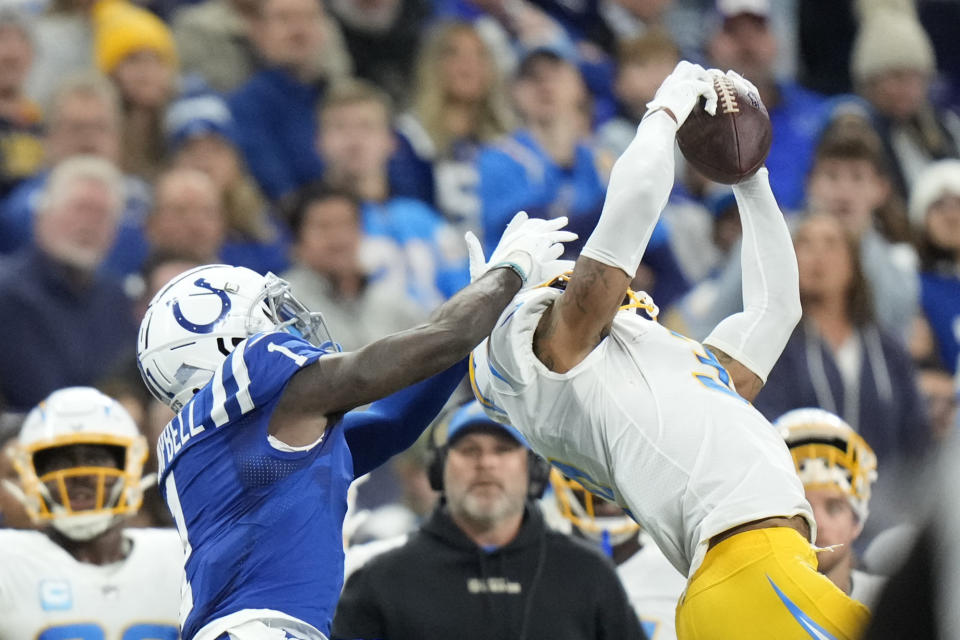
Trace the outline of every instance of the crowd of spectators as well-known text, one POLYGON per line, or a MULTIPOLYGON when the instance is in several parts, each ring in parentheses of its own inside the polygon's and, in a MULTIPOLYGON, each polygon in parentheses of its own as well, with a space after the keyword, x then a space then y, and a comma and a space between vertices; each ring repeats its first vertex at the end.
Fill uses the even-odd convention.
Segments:
MULTIPOLYGON (((587 0, 162 0, 0 0, 0 446, 16 434, 17 418, 57 388, 96 384, 121 396, 145 434, 155 436, 171 415, 140 392, 119 393, 139 382, 132 358, 137 326, 146 303, 168 277, 198 263, 221 262, 284 275, 309 307, 324 312, 335 339, 348 350, 419 322, 469 281, 463 232, 473 230, 490 250, 516 210, 547 218, 565 215, 583 243, 599 217, 611 165, 629 141, 657 86, 681 58, 740 73, 756 84, 772 119, 773 145, 767 163, 774 192, 795 233, 804 317, 755 405, 771 420, 791 409, 816 406, 834 412, 860 433, 877 452, 880 482, 873 503, 879 527, 896 524, 913 477, 920 477, 926 454, 954 431, 960 341, 960 4, 954 0, 587 0)), ((660 304, 662 323, 696 339, 740 306, 739 216, 729 187, 711 183, 680 161, 673 191, 633 283, 660 304)), ((398 502, 414 456, 360 488, 358 507, 367 510, 398 502)), ((401 533, 429 513, 429 502, 411 517, 399 518, 381 534, 401 533)), ((141 513, 141 524, 169 524, 162 507, 141 513)), ((0 487, 3 526, 20 522, 5 498, 0 487)))

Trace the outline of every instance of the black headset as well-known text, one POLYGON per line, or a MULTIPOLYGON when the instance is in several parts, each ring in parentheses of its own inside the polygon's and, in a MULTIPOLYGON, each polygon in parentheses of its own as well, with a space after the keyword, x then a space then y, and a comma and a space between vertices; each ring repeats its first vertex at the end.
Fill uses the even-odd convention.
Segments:
MULTIPOLYGON (((446 427, 449 419, 436 422, 431 429, 428 445, 430 458, 427 470, 428 478, 431 488, 436 491, 443 492, 443 477, 446 458, 449 450, 449 446, 446 440, 446 427), (443 434, 438 433, 442 430, 443 434)), ((527 463, 528 479, 527 499, 538 499, 542 497, 549 483, 550 472, 551 468, 548 462, 528 448, 528 459, 527 463)))

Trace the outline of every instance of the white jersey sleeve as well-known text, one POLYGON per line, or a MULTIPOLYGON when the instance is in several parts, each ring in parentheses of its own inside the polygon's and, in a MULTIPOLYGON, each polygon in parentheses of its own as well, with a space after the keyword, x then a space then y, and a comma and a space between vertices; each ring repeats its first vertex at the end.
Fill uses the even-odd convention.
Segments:
POLYGON ((130 545, 129 556, 115 564, 100 566, 79 562, 42 532, 0 530, 0 640, 46 639, 109 640, 176 640, 178 636, 178 613, 183 556, 182 546, 176 530, 156 529, 129 529, 124 531, 125 544, 130 545))
POLYGON ((505 310, 490 336, 474 350, 469 363, 469 374, 474 394, 490 417, 501 422, 511 422, 504 409, 493 400, 497 395, 518 396, 537 380, 538 374, 548 370, 532 354, 531 347, 533 336, 545 307, 554 297, 549 289, 540 289, 537 296, 517 300, 505 310))

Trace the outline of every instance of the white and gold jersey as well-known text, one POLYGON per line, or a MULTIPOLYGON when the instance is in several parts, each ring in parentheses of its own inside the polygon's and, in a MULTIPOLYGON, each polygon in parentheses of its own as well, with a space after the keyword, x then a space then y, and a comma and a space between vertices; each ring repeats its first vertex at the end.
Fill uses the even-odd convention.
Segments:
POLYGON ((122 561, 110 565, 100 566, 79 562, 42 532, 0 529, 0 640, 46 639, 97 640, 175 640, 178 636, 178 611, 182 576, 183 551, 179 536, 174 529, 127 529, 122 533, 130 547, 129 555, 122 561))
POLYGON ((630 602, 640 621, 648 640, 676 640, 676 630, 675 623, 676 607, 686 585, 686 577, 680 574, 669 562, 660 550, 646 534, 641 532, 641 549, 617 567, 617 573, 627 593, 630 602))
POLYGON ((601 497, 619 503, 648 532, 676 569, 689 577, 700 563, 710 538, 740 524, 767 517, 804 515, 815 534, 815 522, 785 443, 771 423, 732 389, 728 374, 712 353, 701 345, 631 311, 618 312, 610 334, 578 366, 563 374, 550 371, 532 352, 532 339, 542 313, 561 292, 547 286, 520 293, 504 312, 490 337, 475 349, 470 360, 473 391, 492 418, 513 424, 528 440, 531 447, 567 475, 601 497))

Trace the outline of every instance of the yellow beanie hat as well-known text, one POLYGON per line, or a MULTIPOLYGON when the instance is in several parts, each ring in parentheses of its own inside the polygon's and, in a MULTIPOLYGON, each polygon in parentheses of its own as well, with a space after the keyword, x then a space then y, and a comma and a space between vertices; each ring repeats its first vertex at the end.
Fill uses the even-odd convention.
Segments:
POLYGON ((147 50, 154 51, 165 61, 172 66, 177 66, 177 55, 172 33, 162 20, 149 11, 131 4, 124 0, 100 0, 93 9, 93 18, 95 37, 94 49, 96 65, 103 72, 109 74, 128 56, 136 51, 147 50))

